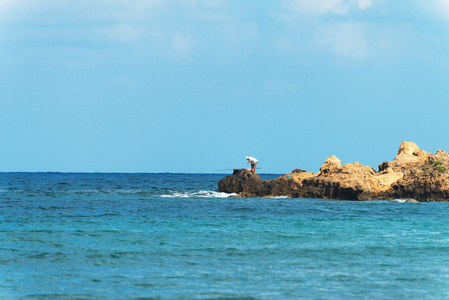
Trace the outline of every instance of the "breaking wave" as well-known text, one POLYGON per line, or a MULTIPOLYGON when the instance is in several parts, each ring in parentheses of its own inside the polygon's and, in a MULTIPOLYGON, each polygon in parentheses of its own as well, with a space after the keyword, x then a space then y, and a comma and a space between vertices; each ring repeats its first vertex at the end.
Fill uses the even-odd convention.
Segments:
POLYGON ((206 198, 225 198, 237 195, 234 193, 228 193, 213 191, 204 191, 188 192, 184 192, 170 191, 169 194, 165 194, 161 195, 161 197, 166 198, 191 198, 195 197, 206 198))
POLYGON ((390 202, 404 203, 407 201, 404 199, 394 199, 389 201, 392 201, 390 202))

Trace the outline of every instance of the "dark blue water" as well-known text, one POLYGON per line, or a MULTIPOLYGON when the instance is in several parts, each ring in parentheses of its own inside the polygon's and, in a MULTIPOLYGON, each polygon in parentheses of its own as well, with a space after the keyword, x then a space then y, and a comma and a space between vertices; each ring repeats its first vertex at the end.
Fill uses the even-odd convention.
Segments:
POLYGON ((0 294, 2 299, 299 299, 449 299, 449 228, 448 219, 449 203, 399 203, 387 201, 354 202, 310 199, 251 199, 231 198, 217 191, 217 182, 225 175, 209 174, 108 174, 0 173, 0 294))

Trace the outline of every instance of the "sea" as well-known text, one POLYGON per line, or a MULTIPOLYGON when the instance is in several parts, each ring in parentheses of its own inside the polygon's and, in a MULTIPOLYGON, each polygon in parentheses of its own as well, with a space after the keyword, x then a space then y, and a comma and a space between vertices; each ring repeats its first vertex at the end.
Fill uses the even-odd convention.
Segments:
MULTIPOLYGON (((266 198, 240 198, 218 191, 218 181, 229 174, 115 174, 93 173, 0 173, 0 299, 449 299, 449 203, 413 203, 401 201, 352 201, 313 199, 266 198)), ((262 179, 276 178, 277 174, 261 174, 262 179)))

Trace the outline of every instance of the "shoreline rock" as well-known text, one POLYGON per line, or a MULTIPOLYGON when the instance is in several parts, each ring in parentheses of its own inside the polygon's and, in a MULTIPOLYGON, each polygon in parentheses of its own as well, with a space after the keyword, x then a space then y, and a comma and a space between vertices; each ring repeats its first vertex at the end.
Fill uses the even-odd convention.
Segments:
POLYGON ((234 169, 233 174, 222 179, 218 182, 219 190, 220 192, 233 193, 239 194, 246 190, 251 189, 263 184, 263 181, 260 176, 246 169, 234 169))
POLYGON ((439 149, 434 155, 419 148, 415 143, 403 141, 394 160, 380 163, 377 171, 368 166, 364 166, 357 162, 350 164, 341 165, 341 161, 336 156, 332 156, 326 159, 319 172, 313 173, 298 169, 293 170, 292 173, 283 175, 277 178, 264 181, 257 175, 245 169, 235 169, 233 175, 230 175, 219 181, 219 192, 238 193, 237 197, 277 197, 282 196, 292 198, 314 198, 348 200, 387 200, 404 199, 409 202, 449 201, 449 153, 439 149))

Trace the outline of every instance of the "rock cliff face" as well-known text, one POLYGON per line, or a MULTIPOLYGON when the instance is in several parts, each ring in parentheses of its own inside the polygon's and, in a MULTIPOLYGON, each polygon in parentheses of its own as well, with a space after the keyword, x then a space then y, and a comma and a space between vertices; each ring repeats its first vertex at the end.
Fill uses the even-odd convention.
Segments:
POLYGON ((296 168, 291 174, 287 174, 274 179, 263 181, 258 175, 246 170, 234 170, 234 174, 219 181, 219 191, 238 193, 240 197, 266 197, 285 196, 295 198, 318 198, 352 200, 373 200, 402 198, 411 201, 449 201, 449 154, 444 151, 440 150, 434 155, 419 148, 415 143, 407 142, 402 142, 395 158, 391 161, 385 162, 379 165, 379 171, 359 163, 341 165, 341 161, 335 156, 328 157, 317 173, 310 173, 296 168))

